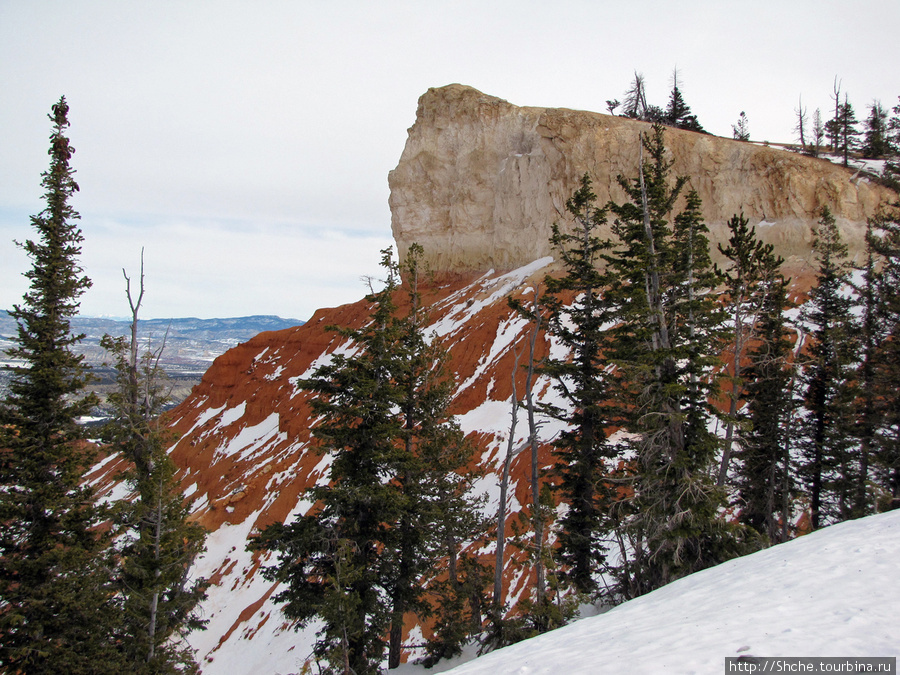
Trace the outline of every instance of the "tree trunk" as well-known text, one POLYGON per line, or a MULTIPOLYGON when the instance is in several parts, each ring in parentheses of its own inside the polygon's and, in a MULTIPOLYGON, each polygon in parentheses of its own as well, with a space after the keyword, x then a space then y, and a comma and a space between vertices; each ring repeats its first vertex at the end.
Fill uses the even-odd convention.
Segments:
POLYGON ((401 664, 402 638, 403 624, 402 617, 404 613, 395 606, 395 615, 392 621, 389 634, 389 650, 388 669, 397 669, 401 664), (396 617, 399 611, 399 619, 396 617))
POLYGON ((154 552, 153 589, 149 609, 149 623, 148 627, 149 649, 147 661, 151 662, 155 655, 155 648, 158 640, 157 633, 157 627, 159 596, 158 580, 162 573, 161 568, 161 544, 163 513, 163 508, 161 494, 162 486, 160 486, 160 492, 157 496, 156 511, 154 515, 154 552))
POLYGON ((519 354, 516 354, 515 365, 512 373, 511 420, 506 453, 501 479, 499 500, 497 516, 497 536, 492 604, 492 620, 498 625, 501 619, 502 599, 502 577, 504 558, 506 506, 510 467, 514 454, 515 433, 518 415, 518 403, 515 379, 519 363, 519 354))
POLYGON ((532 305, 532 310, 534 321, 529 347, 529 363, 527 372, 525 393, 529 428, 529 439, 531 451, 531 482, 534 534, 536 587, 535 592, 535 602, 538 606, 543 602, 546 591, 545 585, 545 574, 543 562, 543 521, 540 502, 538 454, 538 437, 533 394, 534 367, 536 343, 542 322, 538 302, 538 289, 534 287, 534 295, 532 305))

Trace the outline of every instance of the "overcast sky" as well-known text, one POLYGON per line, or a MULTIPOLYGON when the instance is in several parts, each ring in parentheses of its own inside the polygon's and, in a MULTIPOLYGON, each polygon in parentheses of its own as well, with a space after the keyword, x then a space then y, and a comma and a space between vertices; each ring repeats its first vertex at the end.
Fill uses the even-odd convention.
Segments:
POLYGON ((872 0, 852 6, 844 0, 518 1, 255 1, 0 0, 0 309, 21 301, 29 260, 12 242, 30 238, 29 216, 42 210, 40 175, 48 166, 49 107, 63 94, 69 102, 74 167, 81 191, 72 203, 82 216, 84 268, 95 284, 82 300, 83 314, 120 316, 127 313, 121 267, 136 275, 144 246, 147 284, 144 318, 273 314, 306 320, 316 308, 354 301, 365 293, 360 277, 378 272, 379 250, 391 244, 387 175, 399 160, 419 96, 429 88, 459 81, 516 104, 605 111, 605 100, 622 97, 636 69, 645 75, 650 102, 665 106, 674 67, 686 101, 708 132, 729 136, 740 112, 746 111, 753 140, 790 141, 799 95, 807 108, 828 110, 835 75, 862 119, 874 98, 889 108, 897 103, 900 9, 898 0, 872 0))

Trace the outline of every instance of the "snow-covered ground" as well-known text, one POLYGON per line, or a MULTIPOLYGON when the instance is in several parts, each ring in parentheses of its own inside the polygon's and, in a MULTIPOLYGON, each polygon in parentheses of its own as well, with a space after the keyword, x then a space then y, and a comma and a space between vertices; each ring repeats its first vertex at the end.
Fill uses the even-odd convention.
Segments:
POLYGON ((652 593, 623 604, 606 613, 577 622, 553 632, 488 654, 451 670, 457 675, 571 675, 583 673, 723 673, 726 657, 895 657, 900 655, 900 621, 896 620, 900 599, 900 510, 832 526, 789 542, 684 578, 652 593))

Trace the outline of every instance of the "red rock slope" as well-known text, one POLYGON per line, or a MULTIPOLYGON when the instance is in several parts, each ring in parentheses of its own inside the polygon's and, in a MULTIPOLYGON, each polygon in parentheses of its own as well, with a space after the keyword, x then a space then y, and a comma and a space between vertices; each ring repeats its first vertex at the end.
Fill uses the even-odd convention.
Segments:
MULTIPOLYGON (((295 634, 269 598, 276 589, 257 574, 262 561, 244 550, 249 535, 260 527, 305 512, 312 505, 302 497, 306 488, 327 476, 328 459, 310 449, 308 397, 295 384, 335 352, 353 347, 325 326, 359 326, 367 320, 368 304, 364 301, 338 308, 319 310, 307 324, 290 330, 263 333, 218 358, 192 393, 174 412, 172 427, 180 437, 170 453, 182 472, 182 488, 194 502, 194 517, 211 531, 206 553, 195 571, 215 582, 203 607, 210 628, 191 637, 204 673, 247 673, 297 670, 311 650, 315 628, 295 634)), ((531 292, 529 282, 541 278, 550 259, 544 259, 512 273, 446 278, 425 292, 431 307, 431 330, 449 348, 458 388, 451 410, 478 448, 477 461, 489 470, 478 489, 493 496, 485 508, 492 514, 497 508, 498 478, 510 420, 511 374, 514 370, 514 350, 524 350, 528 324, 509 311, 505 298, 531 292)), ((523 455, 513 464, 509 517, 529 500, 528 463, 523 455)), ((528 580, 510 569, 505 578, 513 597, 522 591, 528 580)), ((110 475, 119 467, 111 460, 95 476, 110 475)), ((516 433, 524 443, 528 425, 521 420, 516 433)), ((524 370, 517 373, 517 391, 524 391, 524 370)), ((549 446, 544 446, 542 460, 551 465, 549 446)), ((548 382, 540 381, 538 391, 549 392, 548 382)), ((540 355, 549 347, 542 341, 540 355)))

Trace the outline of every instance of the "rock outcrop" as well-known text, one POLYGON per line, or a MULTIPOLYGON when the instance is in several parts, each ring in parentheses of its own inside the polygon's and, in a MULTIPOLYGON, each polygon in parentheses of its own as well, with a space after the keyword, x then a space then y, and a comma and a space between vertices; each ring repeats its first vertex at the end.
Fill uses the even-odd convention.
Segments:
MULTIPOLYGON (((616 176, 636 177, 640 159, 640 134, 649 130, 647 123, 597 113, 547 108, 519 107, 466 86, 455 84, 430 90, 419 99, 417 116, 398 165, 389 175, 393 233, 402 254, 413 241, 423 245, 434 269, 449 272, 512 269, 549 254, 550 227, 555 221, 566 227, 565 204, 586 172, 591 177, 600 206, 608 200, 625 200, 616 176)), ((773 147, 768 147, 668 128, 665 141, 674 162, 673 173, 689 177, 689 185, 699 193, 713 242, 724 241, 725 223, 733 214, 743 212, 765 241, 773 242, 791 269, 801 266, 808 258, 812 240, 812 229, 825 205, 831 209, 854 255, 861 251, 866 222, 895 194, 838 165, 773 147)))

